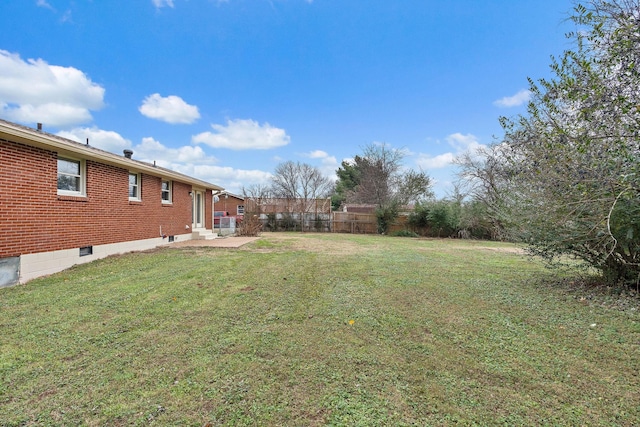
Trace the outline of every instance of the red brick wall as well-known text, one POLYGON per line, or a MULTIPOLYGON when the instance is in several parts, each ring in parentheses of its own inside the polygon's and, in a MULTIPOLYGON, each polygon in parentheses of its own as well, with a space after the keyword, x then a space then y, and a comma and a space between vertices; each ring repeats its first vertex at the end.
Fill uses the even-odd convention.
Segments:
MULTIPOLYGON (((160 237, 160 226, 164 235, 176 235, 190 232, 184 226, 192 223, 191 209, 192 201, 189 195, 191 185, 172 181, 172 205, 163 205, 161 199, 161 177, 141 174, 141 202, 130 202, 128 198, 128 170, 86 160, 86 197, 58 196, 57 191, 57 153, 0 139, 0 258, 26 254, 160 237)), ((211 192, 207 190, 205 200, 207 228, 211 228, 211 192)))
POLYGON ((226 200, 224 195, 221 195, 219 201, 215 203, 215 211, 227 211, 231 217, 237 215, 237 207, 240 205, 244 205, 244 200, 229 196, 226 200))

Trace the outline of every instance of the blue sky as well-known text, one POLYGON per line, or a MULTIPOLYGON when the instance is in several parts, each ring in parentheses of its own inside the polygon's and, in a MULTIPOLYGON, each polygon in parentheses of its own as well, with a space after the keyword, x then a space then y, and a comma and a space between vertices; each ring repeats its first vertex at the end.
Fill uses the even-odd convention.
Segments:
POLYGON ((527 78, 549 77, 550 58, 571 47, 564 34, 573 28, 566 20, 574 4, 569 0, 190 0, 3 0, 0 7, 0 118, 32 126, 43 122, 45 130, 120 154, 125 147, 134 150, 134 158, 156 163, 240 193, 242 187, 266 183, 277 164, 289 160, 309 163, 333 178, 342 160, 352 158, 370 143, 383 143, 406 152, 404 167, 424 170, 435 180, 434 189, 439 197, 447 196, 455 170, 450 161, 458 154, 493 142, 502 132, 497 118, 522 113, 527 97, 527 78))

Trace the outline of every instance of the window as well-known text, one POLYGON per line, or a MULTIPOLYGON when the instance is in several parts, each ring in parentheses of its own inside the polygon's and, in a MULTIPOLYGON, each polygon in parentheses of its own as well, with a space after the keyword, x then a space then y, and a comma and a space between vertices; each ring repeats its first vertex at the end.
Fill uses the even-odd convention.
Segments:
POLYGON ((129 172, 129 200, 136 200, 136 201, 141 199, 140 194, 140 174, 133 173, 129 172))
POLYGON ((85 246, 87 247, 83 247, 79 248, 79 256, 86 256, 91 255, 93 254, 93 250, 92 246, 85 246))
POLYGON ((69 195, 85 195, 85 167, 83 161, 64 158, 58 158, 57 163, 57 184, 58 194, 69 195))
POLYGON ((161 185, 161 195, 162 203, 164 203, 168 204, 172 203, 171 181, 168 181, 162 180, 161 185))
POLYGON ((244 205, 238 205, 237 208, 237 215, 244 215, 244 205))

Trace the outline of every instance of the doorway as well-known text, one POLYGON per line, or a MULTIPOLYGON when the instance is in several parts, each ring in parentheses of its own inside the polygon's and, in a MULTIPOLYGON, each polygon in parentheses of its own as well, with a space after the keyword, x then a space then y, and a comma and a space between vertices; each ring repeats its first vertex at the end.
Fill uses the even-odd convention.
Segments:
POLYGON ((205 218, 204 209, 204 191, 194 190, 193 193, 193 206, 192 210, 193 216, 193 228, 204 228, 204 216, 205 218))

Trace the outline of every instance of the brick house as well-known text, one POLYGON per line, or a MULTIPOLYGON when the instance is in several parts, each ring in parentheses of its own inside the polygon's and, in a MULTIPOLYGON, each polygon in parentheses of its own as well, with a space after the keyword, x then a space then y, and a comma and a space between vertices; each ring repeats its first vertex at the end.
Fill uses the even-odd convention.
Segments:
POLYGON ((97 149, 90 146, 53 135, 38 130, 0 120, 0 287, 25 282, 33 278, 63 270, 75 264, 87 262, 113 254, 153 248, 172 241, 216 237, 211 231, 213 225, 213 194, 224 189, 215 185, 148 163, 132 159, 130 150, 123 156, 97 149))
POLYGON ((215 206, 216 211, 226 212, 230 216, 235 216, 238 220, 242 220, 244 213, 244 208, 245 200, 243 196, 237 195, 229 192, 225 190, 217 194, 219 199, 216 203, 215 206))

